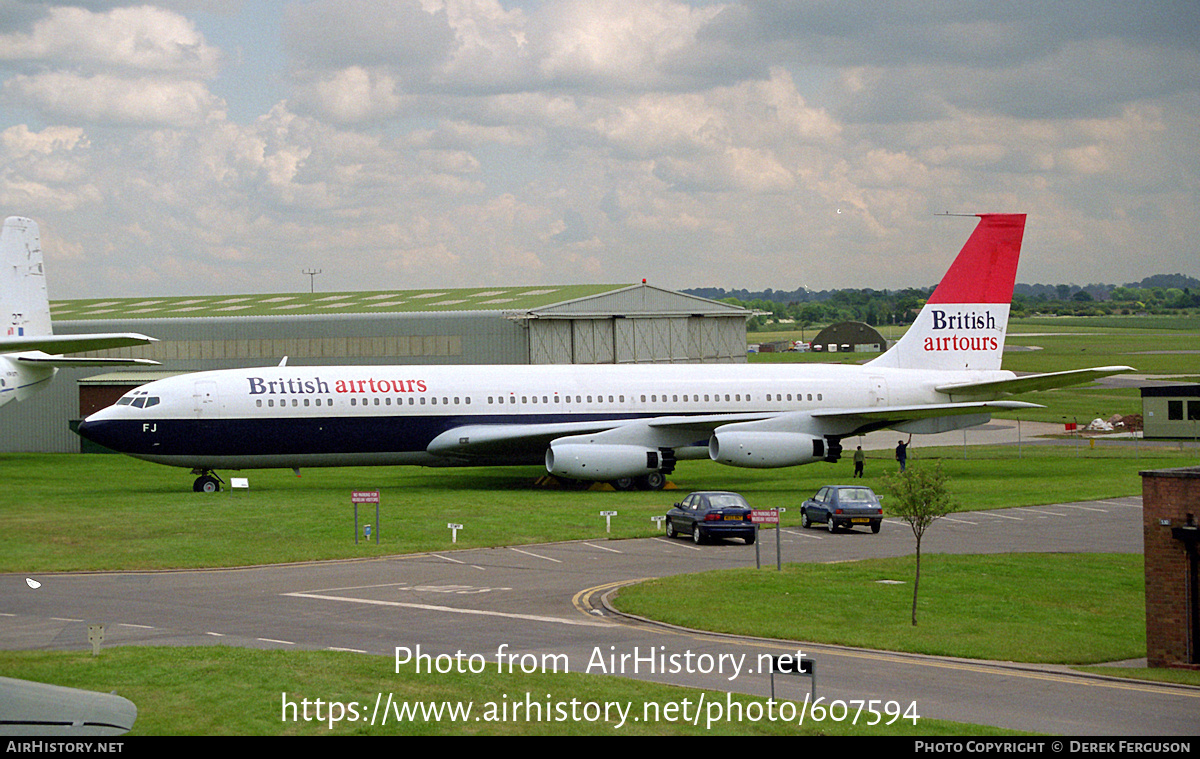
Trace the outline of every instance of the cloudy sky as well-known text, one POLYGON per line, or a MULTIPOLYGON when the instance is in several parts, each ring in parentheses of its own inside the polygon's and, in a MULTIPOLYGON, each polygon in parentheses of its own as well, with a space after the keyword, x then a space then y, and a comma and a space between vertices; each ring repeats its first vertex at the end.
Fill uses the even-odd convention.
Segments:
POLYGON ((939 212, 1028 212, 1021 282, 1125 283, 1155 273, 1200 274, 1200 6, 1183 2, 952 0, 840 3, 775 0, 391 0, 92 2, 65 3, 0 0, 0 215, 27 215, 41 223, 52 298, 297 291, 309 288, 303 269, 320 269, 319 291, 492 285, 649 282, 669 288, 902 287, 935 283, 974 224, 939 212))

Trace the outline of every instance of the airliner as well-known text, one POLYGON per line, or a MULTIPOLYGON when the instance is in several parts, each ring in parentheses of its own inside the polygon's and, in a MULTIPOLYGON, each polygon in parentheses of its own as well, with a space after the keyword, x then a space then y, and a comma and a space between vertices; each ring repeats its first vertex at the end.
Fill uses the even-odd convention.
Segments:
POLYGON ((213 492, 221 487, 217 469, 293 468, 356 465, 476 466, 542 464, 556 478, 575 483, 610 482, 618 489, 661 489, 679 460, 708 459, 734 467, 769 468, 839 460, 842 439, 887 427, 905 433, 934 433, 986 423, 992 412, 1041 407, 1007 398, 1014 394, 1082 383, 1133 369, 1117 366, 1023 376, 999 369, 1025 220, 1024 214, 978 214, 979 223, 908 331, 892 348, 863 365, 707 365, 371 366, 288 367, 284 358, 278 366, 197 372, 147 383, 122 397, 117 404, 88 416, 78 427, 82 437, 146 461, 192 469, 196 491, 213 492))
POLYGON ((48 386, 59 367, 72 366, 157 365, 156 360, 109 358, 105 359, 65 357, 59 354, 91 351, 152 343, 155 339, 136 333, 109 333, 53 336, 38 224, 30 219, 14 216, 5 219, 0 236, 0 318, 6 319, 0 339, 0 406, 14 400, 23 400, 48 386))

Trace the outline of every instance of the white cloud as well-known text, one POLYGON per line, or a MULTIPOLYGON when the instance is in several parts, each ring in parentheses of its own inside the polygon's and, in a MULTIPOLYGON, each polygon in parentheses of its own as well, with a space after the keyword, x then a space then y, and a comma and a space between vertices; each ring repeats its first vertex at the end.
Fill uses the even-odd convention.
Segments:
POLYGON ((320 112, 335 122, 350 123, 365 121, 378 121, 397 114, 404 100, 398 95, 396 81, 385 73, 356 66, 352 66, 335 72, 307 86, 306 99, 320 112))
POLYGON ((195 126, 222 107, 221 101, 210 93, 204 84, 196 81, 155 78, 128 78, 103 74, 84 76, 68 72, 48 72, 31 76, 21 75, 10 78, 4 85, 5 93, 37 108, 51 117, 77 123, 83 121, 113 124, 195 126))
POLYGON ((119 68, 137 72, 167 73, 197 78, 210 78, 217 74, 221 58, 219 50, 208 44, 192 22, 177 13, 147 5, 133 7, 119 7, 100 13, 77 7, 51 7, 43 18, 35 22, 31 31, 0 36, 0 60, 76 66, 84 70, 119 68))

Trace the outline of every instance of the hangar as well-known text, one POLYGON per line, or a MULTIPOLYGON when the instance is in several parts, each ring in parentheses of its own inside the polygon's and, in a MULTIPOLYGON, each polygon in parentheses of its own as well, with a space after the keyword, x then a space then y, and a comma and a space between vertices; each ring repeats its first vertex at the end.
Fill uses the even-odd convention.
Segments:
POLYGON ((6 406, 0 452, 72 452, 80 450, 80 439, 70 431, 70 423, 139 384, 171 373, 277 364, 284 358, 297 365, 380 364, 730 363, 746 361, 746 309, 641 283, 633 285, 534 286, 334 293, 96 299, 51 302, 54 330, 60 334, 94 331, 138 331, 159 339, 152 345, 83 354, 88 356, 149 358, 163 363, 159 371, 96 375, 96 369, 63 369, 47 390, 25 402, 6 406))
POLYGON ((862 322, 847 321, 830 325, 821 331, 811 342, 812 350, 834 352, 881 352, 887 349, 888 342, 874 327, 862 322))

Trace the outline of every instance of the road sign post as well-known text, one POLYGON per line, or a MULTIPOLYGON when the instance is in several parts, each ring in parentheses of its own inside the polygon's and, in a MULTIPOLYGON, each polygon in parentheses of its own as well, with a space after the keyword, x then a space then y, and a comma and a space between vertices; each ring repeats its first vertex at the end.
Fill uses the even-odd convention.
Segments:
POLYGON ((760 553, 759 548, 760 542, 758 539, 760 524, 776 524, 777 562, 777 569, 781 571, 781 555, 779 531, 779 510, 775 509, 767 510, 751 510, 751 519, 755 526, 756 568, 761 568, 760 553))
MULTIPOLYGON (((379 542, 379 535, 381 531, 380 514, 380 502, 379 491, 352 491, 352 502, 354 509, 354 528, 355 544, 358 545, 358 536, 359 532, 358 523, 358 505, 361 503, 374 503, 376 512, 375 525, 375 541, 378 546, 379 542)), ((368 530, 366 534, 368 541, 370 537, 370 529, 368 525, 368 530)))

